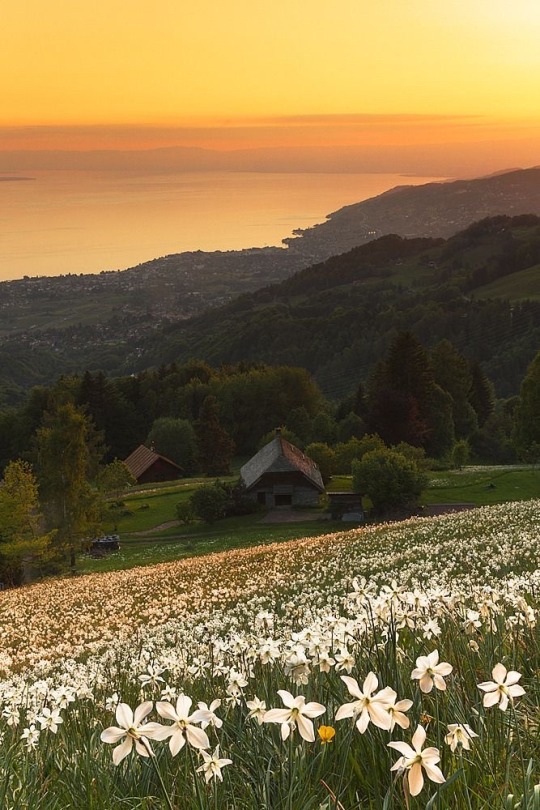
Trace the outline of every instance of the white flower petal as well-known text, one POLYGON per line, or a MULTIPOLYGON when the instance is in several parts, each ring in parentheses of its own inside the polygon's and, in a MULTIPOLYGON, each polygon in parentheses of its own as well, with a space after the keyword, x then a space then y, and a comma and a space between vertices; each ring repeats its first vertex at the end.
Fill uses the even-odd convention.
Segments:
POLYGON ((311 720, 306 718, 301 714, 299 714, 296 719, 298 730, 303 739, 309 742, 313 742, 315 739, 313 724, 311 720))
POLYGON ((152 701, 146 701, 141 704, 135 709, 133 723, 136 728, 140 726, 145 717, 152 711, 153 707, 152 701))
POLYGON ((116 718, 119 725, 125 729, 131 728, 133 725, 133 712, 129 705, 123 703, 119 703, 116 709, 116 718))
POLYGON ((126 737, 126 740, 120 745, 113 750, 113 762, 116 766, 131 752, 133 741, 131 737, 126 737))
POLYGON ((194 726, 188 725, 186 728, 186 736, 189 743, 195 748, 203 749, 210 747, 210 742, 206 733, 206 732, 201 729, 194 726))
POLYGON ((418 753, 424 744, 426 737, 426 733, 424 728, 419 724, 411 740, 412 746, 418 753))
POLYGON ((101 741, 111 744, 116 743, 126 735, 126 728, 110 727, 102 732, 100 736, 101 741))

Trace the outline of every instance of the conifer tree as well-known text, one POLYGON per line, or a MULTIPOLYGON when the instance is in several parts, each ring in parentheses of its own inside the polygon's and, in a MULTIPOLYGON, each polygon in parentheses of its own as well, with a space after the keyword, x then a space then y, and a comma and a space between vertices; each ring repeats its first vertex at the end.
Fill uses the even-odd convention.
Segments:
POLYGON ((219 406, 216 398, 211 395, 206 397, 202 404, 195 426, 195 431, 197 439, 199 465, 207 475, 219 475, 228 474, 230 470, 230 464, 235 448, 234 443, 228 434, 221 425, 219 419, 219 406))
POLYGON ((521 386, 519 402, 516 410, 514 426, 514 440, 516 447, 522 458, 529 459, 533 449, 533 461, 540 447, 540 350, 529 367, 521 386))
POLYGON ((478 362, 470 362, 471 386, 469 400, 476 413, 479 427, 483 427, 486 422, 494 411, 495 405, 495 397, 494 386, 487 376, 478 362))

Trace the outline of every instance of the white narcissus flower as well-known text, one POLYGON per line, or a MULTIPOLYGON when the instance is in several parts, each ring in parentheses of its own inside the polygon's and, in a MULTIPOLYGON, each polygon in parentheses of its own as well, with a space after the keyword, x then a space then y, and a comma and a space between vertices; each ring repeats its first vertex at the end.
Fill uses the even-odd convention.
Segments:
POLYGON ((452 752, 455 752, 456 749, 460 744, 464 750, 470 750, 471 739, 479 736, 470 728, 469 724, 447 724, 448 732, 445 738, 445 742, 449 745, 452 752))
POLYGON ((248 717, 256 719, 259 725, 262 725, 266 711, 266 705, 265 701, 261 700, 255 696, 253 700, 246 701, 246 707, 250 710, 248 717))
POLYGON ((101 740, 106 743, 115 744, 125 737, 124 742, 113 750, 113 764, 118 765, 131 751, 134 744, 138 755, 146 757, 150 755, 148 744, 148 739, 163 739, 162 734, 164 727, 155 722, 143 723, 144 718, 152 711, 153 705, 152 701, 146 701, 136 708, 134 713, 126 703, 119 703, 116 710, 116 719, 119 725, 118 727, 110 727, 101 732, 101 740))
POLYGON ((427 693, 431 693, 433 686, 442 691, 446 690, 446 683, 443 676, 447 676, 452 672, 453 668, 449 663, 444 662, 438 663, 439 659, 439 654, 436 649, 427 656, 421 656, 416 659, 416 667, 411 674, 411 678, 419 681, 419 686, 422 692, 427 693))
POLYGON ((161 675, 164 671, 164 669, 158 666, 154 666, 149 664, 147 668, 147 672, 139 676, 142 686, 156 686, 160 683, 164 683, 165 682, 161 675))
POLYGON ((212 778, 217 777, 221 782, 223 779, 221 769, 227 765, 232 764, 232 760, 225 758, 219 758, 219 744, 212 755, 206 751, 202 750, 200 752, 204 760, 203 765, 197 768, 197 772, 204 772, 205 779, 207 784, 212 778))
POLYGON ((164 731, 155 739, 165 739, 170 736, 169 747, 173 757, 184 747, 186 740, 193 747, 199 749, 209 748, 210 744, 207 733, 193 724, 204 722, 210 723, 212 719, 212 712, 198 709, 190 715, 189 713, 192 703, 192 699, 183 694, 178 697, 175 708, 168 702, 157 702, 156 707, 158 714, 165 719, 172 720, 174 725, 163 727, 164 731))
POLYGON ((410 719, 404 714, 413 706, 413 701, 409 699, 403 699, 399 701, 396 701, 397 693, 388 686, 385 691, 389 697, 392 696, 392 701, 387 707, 387 711, 391 718, 391 722, 389 730, 392 731, 397 723, 402 729, 408 729, 410 725, 410 719))
POLYGON ((336 721, 350 717, 357 717, 356 726, 360 733, 364 733, 370 721, 379 728, 390 730, 392 723, 392 717, 388 710, 390 706, 394 704, 396 693, 389 686, 373 695, 378 686, 378 679, 374 673, 370 672, 365 679, 361 690, 355 679, 349 676, 341 676, 350 694, 358 700, 342 705, 338 710, 335 717, 336 721))
POLYGON ((38 744, 40 735, 40 731, 36 728, 34 724, 32 724, 23 730, 21 737, 21 739, 25 740, 25 744, 26 748, 31 749, 36 748, 38 744))
POLYGON ((411 795, 415 796, 419 794, 423 788, 424 780, 422 769, 424 769, 429 779, 438 784, 443 784, 446 780, 437 764, 440 760, 439 750, 434 747, 429 747, 421 751, 426 738, 426 731, 419 724, 411 740, 412 747, 407 743, 399 741, 391 741, 388 746, 400 752, 402 755, 390 770, 395 771, 404 771, 407 775, 409 788, 411 795))
POLYGON ((335 660, 336 664, 335 666, 336 672, 342 671, 344 669, 349 673, 351 672, 355 664, 355 660, 349 650, 345 648, 341 648, 339 652, 335 656, 335 660))
POLYGON ((295 697, 286 690, 277 690, 286 708, 282 709, 271 709, 264 714, 263 722, 281 723, 281 736, 284 741, 289 737, 291 730, 297 726, 301 737, 309 742, 313 742, 315 738, 313 724, 311 719, 324 713, 326 709, 324 705, 314 702, 305 703, 305 696, 300 695, 295 697))
POLYGON ((55 709, 51 710, 47 707, 44 707, 37 719, 41 726, 41 730, 48 730, 55 734, 58 729, 58 725, 63 723, 63 720, 60 715, 60 709, 55 709))
POLYGON ((214 699, 209 707, 204 701, 199 701, 197 705, 199 710, 208 712, 210 719, 202 720, 200 724, 202 729, 205 729, 209 725, 218 729, 222 727, 224 721, 215 714, 215 710, 221 706, 221 699, 214 699))
POLYGON ((491 707, 499 704, 499 710, 506 711, 509 703, 515 698, 525 694, 525 690, 518 683, 522 675, 516 671, 508 671, 502 663, 497 663, 492 671, 493 681, 489 681, 478 684, 478 688, 485 692, 483 699, 483 703, 484 707, 491 707))

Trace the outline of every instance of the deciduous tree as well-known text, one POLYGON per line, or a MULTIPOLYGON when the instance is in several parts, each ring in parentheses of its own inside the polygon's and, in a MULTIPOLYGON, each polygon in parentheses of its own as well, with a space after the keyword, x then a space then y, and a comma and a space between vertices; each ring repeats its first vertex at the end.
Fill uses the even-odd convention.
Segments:
POLYGON ((154 421, 146 442, 148 447, 153 447, 156 452, 169 458, 177 464, 188 474, 193 473, 197 465, 198 446, 196 433, 191 423, 187 420, 168 417, 163 417, 154 421))
POLYGON ((24 461, 16 460, 7 465, 0 488, 0 577, 10 585, 19 584, 24 576, 24 569, 44 561, 51 541, 51 535, 42 534, 40 530, 41 517, 39 507, 37 482, 30 464, 24 461))
POLYGON ((55 542, 60 552, 68 559, 71 570, 75 569, 76 553, 82 538, 96 531, 99 524, 99 506, 97 494, 90 484, 91 471, 95 468, 99 454, 94 430, 90 419, 71 402, 60 405, 45 414, 42 427, 37 431, 37 439, 39 466, 39 479, 41 498, 50 528, 57 529, 55 542))

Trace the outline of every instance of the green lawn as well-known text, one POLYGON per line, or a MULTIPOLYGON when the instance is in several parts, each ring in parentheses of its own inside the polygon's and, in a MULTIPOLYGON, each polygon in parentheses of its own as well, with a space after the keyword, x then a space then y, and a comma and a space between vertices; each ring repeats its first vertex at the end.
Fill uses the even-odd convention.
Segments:
POLYGON ((537 498, 540 494, 540 470, 530 468, 479 467, 438 473, 431 473, 429 486, 422 496, 423 504, 468 502, 480 506, 537 498))
MULTIPOLYGON (((429 483, 421 498, 421 503, 428 505, 436 503, 458 503, 463 502, 472 503, 477 506, 490 505, 517 500, 527 500, 540 496, 540 470, 527 466, 506 466, 466 467, 462 470, 450 470, 439 472, 428 471, 429 483)), ((351 491, 352 481, 351 476, 334 476, 328 485, 328 491, 351 491)))

